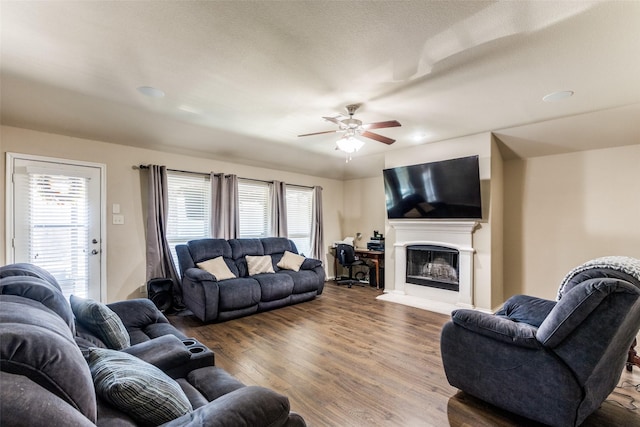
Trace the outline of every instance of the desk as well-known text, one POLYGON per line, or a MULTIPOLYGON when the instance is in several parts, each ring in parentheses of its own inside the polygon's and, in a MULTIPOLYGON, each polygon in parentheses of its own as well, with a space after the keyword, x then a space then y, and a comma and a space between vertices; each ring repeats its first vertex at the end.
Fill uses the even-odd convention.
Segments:
MULTIPOLYGON (((369 250, 364 248, 355 248, 355 252, 356 256, 363 260, 370 260, 374 264, 375 268, 375 272, 376 288, 380 290, 380 268, 381 264, 384 260, 384 251, 369 250)), ((338 278, 337 271, 338 263, 336 255, 336 248, 331 246, 329 250, 334 259, 334 278, 338 278)))

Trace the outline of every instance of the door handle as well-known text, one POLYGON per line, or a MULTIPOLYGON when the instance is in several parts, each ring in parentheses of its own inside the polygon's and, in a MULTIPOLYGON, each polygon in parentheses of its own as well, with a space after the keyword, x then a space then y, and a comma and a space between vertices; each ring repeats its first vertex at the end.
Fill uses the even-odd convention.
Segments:
POLYGON ((97 255, 99 252, 98 250, 94 249, 91 251, 92 256, 93 255, 97 255))

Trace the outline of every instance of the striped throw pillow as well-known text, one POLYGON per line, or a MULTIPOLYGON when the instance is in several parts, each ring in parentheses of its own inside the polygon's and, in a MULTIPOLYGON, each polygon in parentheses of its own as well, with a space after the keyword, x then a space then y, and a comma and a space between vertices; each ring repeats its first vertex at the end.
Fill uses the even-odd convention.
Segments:
POLYGON ((93 347, 89 349, 88 361, 97 394, 112 405, 141 423, 145 424, 158 425, 168 422, 192 411, 192 407, 187 397, 177 382, 172 379, 158 368, 130 354, 118 351, 93 347))
POLYGON ((91 299, 86 299, 71 295, 70 302, 72 310, 78 321, 90 331, 99 338, 111 349, 119 350, 130 347, 130 336, 119 316, 104 304, 91 299))

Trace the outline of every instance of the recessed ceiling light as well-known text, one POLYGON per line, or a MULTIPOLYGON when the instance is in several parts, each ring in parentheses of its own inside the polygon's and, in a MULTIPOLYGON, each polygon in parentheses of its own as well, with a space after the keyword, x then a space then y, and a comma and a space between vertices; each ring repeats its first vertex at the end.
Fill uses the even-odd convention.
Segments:
POLYGON ((554 102, 562 100, 570 97, 573 96, 574 92, 569 90, 565 91, 559 91, 548 94, 543 97, 543 101, 546 102, 554 102))
POLYGON ((153 87, 147 86, 141 86, 136 89, 140 92, 140 93, 146 96, 153 98, 162 98, 165 96, 165 92, 159 89, 153 87))

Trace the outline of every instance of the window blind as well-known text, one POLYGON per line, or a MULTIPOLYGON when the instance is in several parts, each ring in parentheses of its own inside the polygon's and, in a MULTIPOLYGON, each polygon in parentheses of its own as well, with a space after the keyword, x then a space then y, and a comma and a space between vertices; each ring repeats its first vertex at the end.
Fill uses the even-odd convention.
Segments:
POLYGON ((291 186, 286 186, 287 219, 288 235, 290 239, 294 241, 298 249, 299 253, 309 255, 311 251, 311 225, 313 197, 313 189, 291 186))
POLYGON ((73 294, 82 297, 88 297, 89 288, 89 270, 87 254, 90 250, 89 246, 90 210, 88 192, 88 177, 57 175, 47 173, 30 172, 14 174, 15 190, 18 195, 16 202, 23 205, 15 208, 22 213, 21 218, 16 218, 16 238, 28 243, 22 246, 28 253, 15 254, 17 259, 24 259, 45 269, 55 277, 66 296, 73 294))
POLYGON ((211 236, 210 227, 211 192, 209 176, 176 172, 167 172, 167 178, 169 214, 168 212, 167 238, 175 264, 179 269, 175 246, 192 240, 211 236))
POLYGON ((258 238, 269 237, 270 233, 271 216, 270 199, 270 184, 265 182, 260 182, 238 179, 239 224, 240 238, 258 238))

